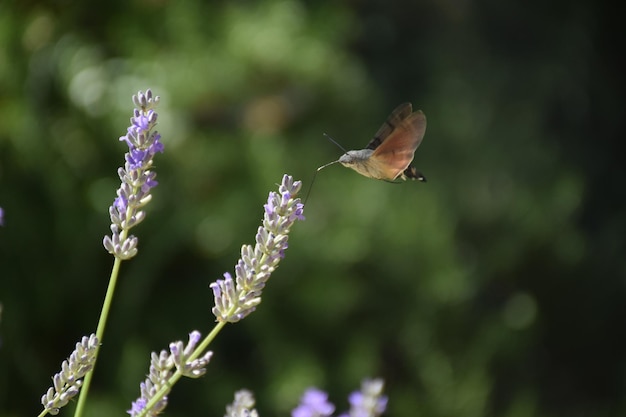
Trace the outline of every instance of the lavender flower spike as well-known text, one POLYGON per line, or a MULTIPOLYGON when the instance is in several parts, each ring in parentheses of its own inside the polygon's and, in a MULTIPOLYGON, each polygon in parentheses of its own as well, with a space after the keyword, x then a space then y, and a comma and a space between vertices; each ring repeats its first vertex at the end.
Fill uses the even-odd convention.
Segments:
POLYGON ((141 222, 145 217, 145 213, 142 209, 151 199, 150 189, 157 185, 156 174, 152 169, 154 155, 158 152, 163 152, 164 147, 160 140, 161 136, 154 128, 157 123, 157 114, 154 110, 160 100, 158 96, 153 97, 152 92, 148 89, 145 94, 141 91, 132 97, 136 107, 127 134, 119 138, 128 145, 129 150, 125 155, 125 166, 118 169, 118 174, 122 184, 117 191, 117 197, 109 209, 111 221, 111 236, 104 236, 103 244, 107 251, 123 261, 136 256, 138 241, 136 237, 128 234, 128 230, 141 222))
POLYGON ((386 396, 382 395, 384 383, 382 379, 367 379, 362 382, 361 391, 356 391, 349 395, 349 400, 351 407, 349 412, 341 415, 340 417, 379 417, 385 410, 387 405, 388 399, 386 396))
POLYGON ((274 192, 269 193, 262 225, 258 229, 255 246, 247 245, 242 246, 241 257, 235 267, 235 279, 228 273, 224 273, 224 280, 218 280, 210 285, 214 295, 215 305, 212 310, 218 321, 229 322, 236 322, 242 319, 255 310, 256 306, 261 303, 261 294, 265 284, 284 256, 284 252, 288 246, 288 234, 292 225, 298 220, 304 220, 303 211, 304 207, 299 198, 294 198, 303 184, 299 181, 294 181, 291 176, 284 175, 278 193, 274 192))
POLYGON ((201 335, 198 331, 194 331, 189 334, 189 343, 185 346, 182 341, 170 343, 170 353, 163 349, 158 356, 154 351, 151 355, 151 361, 148 378, 140 384, 140 397, 131 404, 131 409, 126 412, 133 417, 145 412, 145 416, 156 416, 162 412, 166 407, 168 402, 168 395, 171 389, 170 379, 174 374, 173 369, 177 368, 183 376, 197 378, 205 373, 205 368, 213 353, 209 351, 197 359, 189 361, 189 357, 193 352, 197 344, 201 340, 201 335), (150 410, 145 410, 148 403, 163 387, 167 387, 165 394, 150 410))
POLYGON ((226 413, 224 417, 258 417, 258 412, 253 408, 255 404, 255 400, 253 394, 249 391, 244 389, 236 392, 233 403, 226 407, 226 413))
POLYGON ((328 394, 325 392, 315 388, 310 388, 305 391, 298 406, 292 412, 292 417, 327 417, 331 416, 335 409, 335 407, 332 403, 328 402, 328 394))
POLYGON ((93 334, 88 337, 83 337, 81 341, 76 344, 76 348, 71 354, 68 360, 62 362, 61 372, 57 373, 53 378, 53 386, 42 396, 41 401, 45 411, 53 415, 58 414, 60 409, 68 403, 79 391, 83 382, 82 378, 92 369, 95 362, 98 343, 98 338, 93 334))

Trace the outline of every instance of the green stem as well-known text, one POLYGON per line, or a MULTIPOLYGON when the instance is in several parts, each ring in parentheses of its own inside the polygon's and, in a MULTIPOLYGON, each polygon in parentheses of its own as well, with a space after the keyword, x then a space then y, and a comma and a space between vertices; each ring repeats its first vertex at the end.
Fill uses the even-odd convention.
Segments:
MULTIPOLYGON (((103 336, 114 293, 115 288, 119 273, 120 267, 122 260, 116 257, 114 262, 105 298, 98 323, 96 333, 99 343, 96 353, 96 361, 98 354, 100 345, 102 344, 103 336)), ((74 417, 82 417, 85 404, 96 363, 94 361, 94 367, 86 374, 79 396, 74 415, 74 417)))

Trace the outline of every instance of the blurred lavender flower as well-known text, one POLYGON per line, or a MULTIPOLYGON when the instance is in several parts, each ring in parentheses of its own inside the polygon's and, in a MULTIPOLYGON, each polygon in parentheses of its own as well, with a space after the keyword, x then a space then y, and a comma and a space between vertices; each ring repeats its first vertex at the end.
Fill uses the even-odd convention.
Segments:
POLYGON ((269 193, 267 204, 264 205, 265 211, 263 223, 258 229, 255 246, 247 245, 242 246, 240 259, 235 267, 235 280, 228 272, 224 274, 224 280, 218 280, 210 285, 214 295, 215 305, 212 310, 218 321, 236 322, 242 319, 255 310, 256 306, 261 302, 261 294, 265 284, 284 256, 284 252, 288 246, 288 234, 291 226, 298 220, 304 220, 303 211, 304 207, 299 198, 294 198, 301 188, 302 182, 293 180, 292 176, 284 175, 278 193, 274 192, 269 193))
POLYGON ((208 351, 202 357, 192 360, 189 359, 202 335, 198 331, 194 331, 189 334, 189 342, 185 347, 182 341, 170 343, 170 353, 163 349, 158 356, 154 351, 151 355, 151 363, 148 378, 140 384, 140 391, 141 395, 136 401, 131 404, 131 409, 126 412, 134 417, 144 412, 148 403, 162 388, 167 387, 166 391, 162 397, 155 405, 145 412, 144 416, 155 416, 162 412, 167 405, 168 398, 167 396, 171 390, 171 386, 168 381, 173 375, 173 369, 176 368, 185 376, 193 378, 197 378, 206 372, 205 368, 209 362, 213 352, 208 351))
POLYGON ((292 417, 326 417, 331 416, 335 409, 335 407, 332 403, 328 402, 328 395, 323 391, 314 388, 308 388, 305 392, 302 397, 299 405, 292 412, 292 417))
POLYGON ((81 341, 76 344, 76 348, 71 354, 68 360, 62 361, 62 371, 53 376, 53 386, 42 396, 41 401, 45 411, 53 415, 58 414, 60 409, 68 403, 79 391, 83 382, 82 378, 93 368, 96 358, 98 343, 98 339, 94 333, 87 337, 83 337, 81 341))
POLYGON ((224 417, 258 417, 257 410, 252 408, 255 404, 255 400, 252 393, 247 390, 240 390, 235 393, 235 397, 233 403, 226 407, 226 413, 224 417))
POLYGON ((388 400, 388 398, 382 394, 384 383, 382 379, 367 379, 362 382, 361 391, 356 391, 350 394, 349 399, 351 407, 348 413, 344 413, 338 417, 378 417, 385 411, 388 400))
POLYGON ((109 209, 111 221, 111 236, 104 236, 103 244, 107 251, 122 260, 128 260, 137 254, 137 237, 127 234, 130 229, 141 222, 145 217, 145 213, 142 209, 151 199, 150 189, 157 185, 156 173, 151 171, 154 155, 158 152, 162 153, 164 148, 160 141, 161 135, 153 130, 157 122, 157 113, 153 110, 159 104, 159 96, 153 97, 152 92, 148 89, 145 94, 141 91, 132 97, 136 107, 126 136, 120 137, 120 141, 125 141, 130 149, 125 155, 125 166, 118 169, 118 174, 122 184, 117 191, 117 197, 109 209))
POLYGON ((0 226, 4 226, 4 212, 1 206, 0 208, 0 226))

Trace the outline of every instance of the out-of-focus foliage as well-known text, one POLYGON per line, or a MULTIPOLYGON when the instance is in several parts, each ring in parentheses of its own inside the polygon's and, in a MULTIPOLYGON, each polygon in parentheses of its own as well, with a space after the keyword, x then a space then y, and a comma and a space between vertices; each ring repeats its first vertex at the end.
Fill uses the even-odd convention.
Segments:
POLYGON ((0 416, 35 415, 51 377, 82 335, 94 332, 112 261, 101 245, 125 147, 116 139, 124 133, 132 107, 130 95, 148 87, 162 97, 158 121, 167 151, 156 160, 159 183, 145 223, 138 228, 139 257, 124 264, 112 315, 104 338, 88 409, 94 414, 120 414, 130 406, 148 369, 149 355, 196 328, 205 334, 212 326, 210 283, 232 268, 241 244, 253 241, 267 193, 285 172, 303 180, 307 190, 316 168, 342 154, 321 135, 325 131, 347 148, 362 148, 396 104, 408 100, 427 114, 429 127, 414 161, 430 182, 395 185, 363 178, 337 164, 319 173, 305 210, 307 221, 294 227, 287 256, 269 283, 258 311, 220 334, 206 377, 180 383, 172 393, 167 415, 220 415, 237 388, 254 390, 261 415, 288 415, 304 389, 312 384, 328 390, 340 410, 347 408, 345 397, 367 375, 386 379, 390 416, 614 416, 626 414, 625 206, 623 153, 614 148, 622 136, 624 73, 615 66, 622 54, 611 46, 621 37, 619 14, 589 2, 326 1, 268 0, 257 2, 149 1, 121 2, 17 2, 0 2, 0 202, 6 222, 0 230, 0 416))

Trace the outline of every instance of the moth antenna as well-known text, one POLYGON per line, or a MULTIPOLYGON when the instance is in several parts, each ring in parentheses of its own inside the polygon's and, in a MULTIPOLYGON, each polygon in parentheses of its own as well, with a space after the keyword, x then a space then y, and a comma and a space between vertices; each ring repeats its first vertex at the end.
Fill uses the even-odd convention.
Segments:
POLYGON ((334 144, 346 153, 349 152, 344 148, 340 145, 340 144, 327 134, 325 133, 323 133, 324 136, 334 144))

